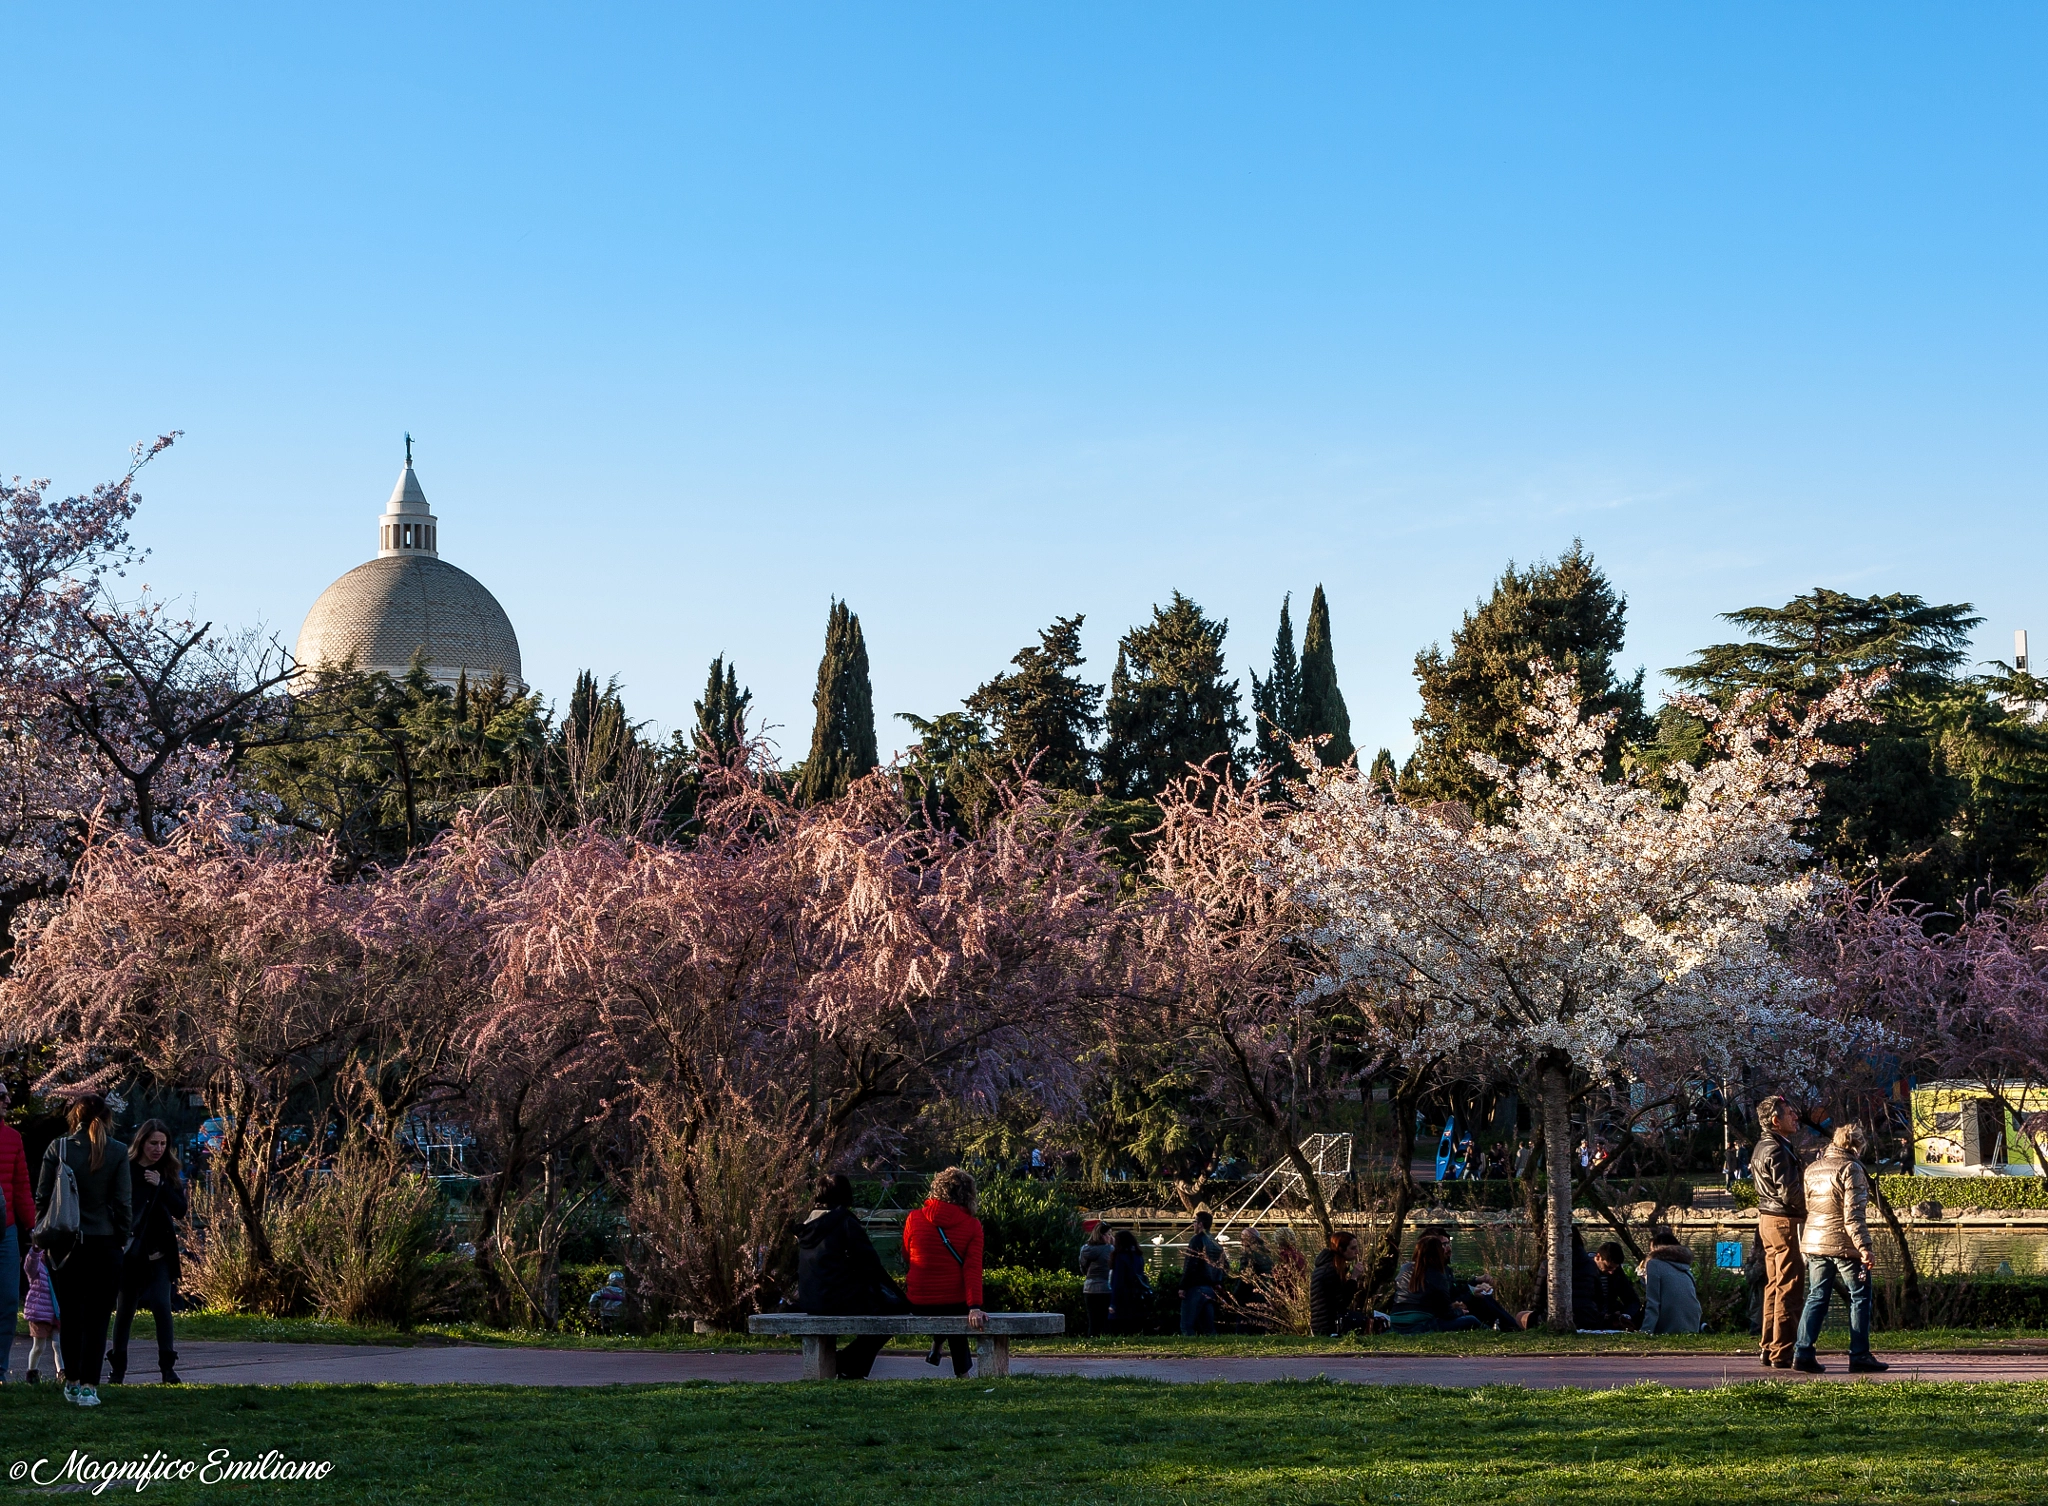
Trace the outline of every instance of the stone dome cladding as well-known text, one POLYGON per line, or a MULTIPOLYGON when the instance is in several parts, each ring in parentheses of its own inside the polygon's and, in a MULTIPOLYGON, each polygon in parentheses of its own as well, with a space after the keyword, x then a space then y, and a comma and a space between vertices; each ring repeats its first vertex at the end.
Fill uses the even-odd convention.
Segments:
POLYGON ((302 665, 353 663, 360 670, 402 675, 408 670, 415 653, 422 650, 434 678, 452 684, 464 670, 472 683, 486 682, 499 670, 516 686, 524 688, 519 647, 509 619, 492 594, 470 574, 432 555, 377 557, 347 572, 324 591, 305 619, 295 653, 302 665))

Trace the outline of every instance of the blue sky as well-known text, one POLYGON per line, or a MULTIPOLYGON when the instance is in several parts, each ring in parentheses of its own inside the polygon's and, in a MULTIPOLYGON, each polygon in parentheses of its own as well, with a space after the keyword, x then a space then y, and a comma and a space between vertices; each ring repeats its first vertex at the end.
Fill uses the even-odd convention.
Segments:
POLYGON ((1281 594, 1325 583, 1357 741, 1408 747, 1414 651, 1447 635, 1507 560, 1553 555, 1581 535, 1630 600, 1627 662, 1661 669, 1723 634, 1713 614, 1823 585, 1977 603, 1982 656, 2008 656, 2013 627, 2048 633, 2042 578, 2047 13, 2032 7, 723 7, 380 7, 9 7, 0 17, 10 96, 0 155, 10 226, 0 241, 0 467, 76 489, 116 471, 129 441, 171 427, 188 436, 146 474, 147 580, 226 624, 266 623, 289 639, 324 584, 369 554, 409 428, 447 557, 483 579, 513 616, 531 680, 559 698, 581 666, 620 675, 635 714, 681 724, 713 653, 728 652, 798 757, 829 598, 849 598, 868 631, 878 712, 946 710, 1058 614, 1085 612, 1093 672, 1107 679, 1118 634, 1178 588, 1229 620, 1231 669, 1264 668, 1281 594))

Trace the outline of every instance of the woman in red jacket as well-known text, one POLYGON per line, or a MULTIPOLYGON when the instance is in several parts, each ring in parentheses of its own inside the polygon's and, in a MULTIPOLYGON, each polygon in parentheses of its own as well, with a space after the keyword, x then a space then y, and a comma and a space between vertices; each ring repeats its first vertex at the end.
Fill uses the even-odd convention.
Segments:
MULTIPOLYGON (((975 1214, 976 1186, 970 1174, 960 1167, 949 1167, 934 1176, 927 1202, 906 1217, 901 1238, 908 1267, 906 1291, 915 1314, 966 1316, 972 1329, 984 1325, 982 1278, 983 1230, 975 1214)), ((948 1338, 956 1377, 967 1375, 972 1361, 966 1336, 955 1335, 948 1338)), ((926 1363, 938 1365, 942 1341, 935 1337, 926 1363)))
MULTIPOLYGON (((22 1261, 37 1217, 22 1137, 14 1127, 0 1122, 0 1195, 5 1195, 4 1228, 0 1228, 0 1380, 4 1380, 11 1358, 21 1293, 22 1261)), ((11 1090, 0 1080, 0 1116, 11 1109, 11 1090)))

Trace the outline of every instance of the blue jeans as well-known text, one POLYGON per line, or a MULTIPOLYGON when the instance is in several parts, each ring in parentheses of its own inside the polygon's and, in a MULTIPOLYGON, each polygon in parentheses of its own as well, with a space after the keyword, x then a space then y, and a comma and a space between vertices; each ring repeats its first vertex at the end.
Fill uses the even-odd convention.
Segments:
POLYGON ((1796 1355, 1811 1357, 1830 1308, 1831 1290, 1839 1280, 1848 1299, 1850 1326, 1850 1357, 1869 1357, 1873 1302, 1871 1277, 1859 1261, 1845 1257, 1809 1256, 1806 1263, 1806 1296, 1796 1338, 1796 1355))
POLYGON ((1203 1286, 1183 1290, 1181 1314, 1181 1332, 1184 1337, 1202 1334, 1216 1334, 1217 1297, 1215 1287, 1203 1286))
POLYGON ((10 1365, 21 1295, 22 1261, 19 1232, 16 1225, 9 1223, 0 1235, 0 1379, 4 1379, 10 1365))

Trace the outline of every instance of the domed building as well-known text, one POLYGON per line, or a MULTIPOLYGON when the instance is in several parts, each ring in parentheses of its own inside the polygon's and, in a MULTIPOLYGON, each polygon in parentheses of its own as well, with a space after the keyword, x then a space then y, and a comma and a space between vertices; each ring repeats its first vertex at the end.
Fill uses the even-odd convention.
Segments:
POLYGON ((379 521, 378 556, 346 573, 323 591, 302 625, 295 652, 299 663, 405 676, 418 654, 433 679, 452 688, 465 673, 471 685, 485 684, 501 672, 516 691, 524 692, 519 646, 510 621, 492 594, 474 577, 438 557, 438 525, 414 473, 409 435, 404 469, 379 521))

